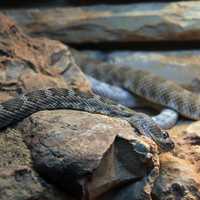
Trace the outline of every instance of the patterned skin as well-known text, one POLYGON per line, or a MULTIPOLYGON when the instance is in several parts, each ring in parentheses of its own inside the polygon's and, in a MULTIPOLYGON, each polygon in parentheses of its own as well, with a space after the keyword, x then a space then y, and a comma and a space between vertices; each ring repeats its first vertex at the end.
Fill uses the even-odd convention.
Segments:
MULTIPOLYGON (((87 76, 91 84, 92 91, 96 94, 110 99, 114 101, 119 102, 118 103, 131 108, 148 106, 148 103, 139 98, 132 93, 131 93, 124 89, 117 86, 108 84, 109 83, 102 82, 93 78, 94 77, 87 76)), ((169 129, 175 125, 178 119, 178 113, 175 111, 171 109, 163 109, 161 113, 152 117, 152 118, 159 127, 163 129, 169 129)))
POLYGON ((178 85, 172 81, 166 80, 151 73, 146 71, 139 70, 135 70, 131 68, 127 67, 114 66, 110 64, 94 61, 90 62, 89 60, 85 60, 83 64, 82 62, 81 68, 83 72, 103 82, 109 83, 109 84, 118 86, 125 89, 131 93, 135 94, 151 102, 174 110, 184 117, 195 120, 200 120, 200 95, 194 93, 189 91, 178 85))
POLYGON ((150 117, 144 114, 133 111, 125 107, 116 105, 115 103, 111 104, 111 101, 105 100, 97 95, 87 94, 73 90, 64 89, 60 88, 50 88, 52 89, 36 90, 12 99, 7 101, 0 104, 0 127, 1 129, 20 121, 34 113, 40 111, 44 110, 67 109, 80 110, 92 113, 96 113, 110 116, 114 117, 118 117, 126 120, 135 128, 141 133, 153 139, 163 151, 171 151, 174 147, 174 143, 166 132, 161 130, 150 117))

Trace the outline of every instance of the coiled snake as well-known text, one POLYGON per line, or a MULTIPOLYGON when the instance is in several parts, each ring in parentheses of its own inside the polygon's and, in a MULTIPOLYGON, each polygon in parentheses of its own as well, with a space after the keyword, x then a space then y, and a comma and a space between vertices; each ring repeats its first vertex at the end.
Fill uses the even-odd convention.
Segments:
MULTIPOLYGON (((145 114, 136 112, 125 107, 116 105, 115 103, 110 103, 96 95, 85 94, 81 92, 77 91, 58 88, 52 88, 50 89, 38 90, 27 93, 7 101, 0 104, 0 128, 4 128, 25 118, 36 112, 44 110, 65 109, 69 109, 80 110, 92 113, 97 113, 114 117, 118 117, 126 120, 141 133, 153 139, 163 151, 168 151, 174 149, 174 144, 167 132, 160 129, 150 117, 145 114)), ((124 67, 118 67, 110 65, 97 63, 97 65, 88 63, 85 63, 85 65, 81 66, 82 70, 87 74, 91 76, 95 75, 100 80, 124 88, 130 92, 142 97, 149 101, 177 111, 180 114, 188 118, 197 120, 200 119, 200 96, 184 89, 173 82, 166 80, 144 71, 136 70, 124 67)))

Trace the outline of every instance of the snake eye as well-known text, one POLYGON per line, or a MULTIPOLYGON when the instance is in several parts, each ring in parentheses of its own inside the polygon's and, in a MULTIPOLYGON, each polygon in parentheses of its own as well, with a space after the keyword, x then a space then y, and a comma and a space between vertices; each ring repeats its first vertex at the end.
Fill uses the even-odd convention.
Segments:
POLYGON ((163 138, 166 139, 170 136, 169 135, 168 132, 164 131, 163 132, 163 138))

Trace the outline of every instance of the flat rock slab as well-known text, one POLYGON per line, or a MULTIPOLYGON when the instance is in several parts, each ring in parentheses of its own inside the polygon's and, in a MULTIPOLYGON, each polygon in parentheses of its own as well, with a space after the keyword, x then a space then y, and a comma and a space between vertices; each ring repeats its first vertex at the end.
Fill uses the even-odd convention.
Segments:
POLYGON ((100 5, 92 6, 74 7, 39 9, 33 9, 3 10, 4 13, 12 17, 28 33, 34 35, 41 35, 46 36, 63 41, 67 43, 74 43, 78 44, 83 43, 118 42, 158 41, 192 41, 200 39, 200 1, 188 1, 186 2, 158 3, 139 3, 124 5, 100 5))

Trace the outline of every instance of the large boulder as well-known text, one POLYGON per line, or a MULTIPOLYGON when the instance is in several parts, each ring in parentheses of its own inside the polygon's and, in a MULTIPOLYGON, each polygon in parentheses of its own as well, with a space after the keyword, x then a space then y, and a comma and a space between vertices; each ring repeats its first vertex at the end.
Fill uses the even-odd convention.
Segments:
MULTIPOLYGON (((3 10, 3 12, 12 17, 29 34, 46 36, 69 43, 79 44, 88 43, 98 43, 113 42, 122 44, 123 43, 129 44, 131 42, 168 41, 198 41, 200 37, 199 19, 200 3, 199 1, 182 1, 184 2, 138 3, 114 5, 99 5, 76 7, 57 7, 42 9, 32 9, 3 10)), ((156 45, 151 43, 149 46, 156 45)))

